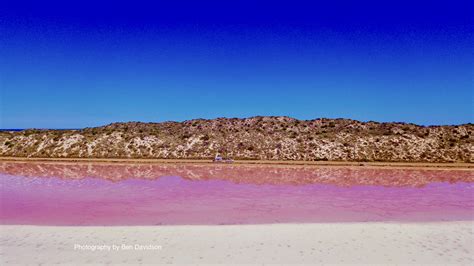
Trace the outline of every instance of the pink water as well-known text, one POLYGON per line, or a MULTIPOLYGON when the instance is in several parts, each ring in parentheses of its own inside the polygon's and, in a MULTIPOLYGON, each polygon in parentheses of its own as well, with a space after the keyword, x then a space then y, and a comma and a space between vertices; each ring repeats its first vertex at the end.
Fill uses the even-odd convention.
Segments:
POLYGON ((0 201, 0 224, 65 225, 137 225, 178 224, 237 224, 388 221, 441 221, 474 220, 474 171, 460 170, 371 169, 367 168, 333 167, 306 167, 207 165, 166 165, 51 163, 24 163, 2 162, 0 166, 1 194, 0 201))

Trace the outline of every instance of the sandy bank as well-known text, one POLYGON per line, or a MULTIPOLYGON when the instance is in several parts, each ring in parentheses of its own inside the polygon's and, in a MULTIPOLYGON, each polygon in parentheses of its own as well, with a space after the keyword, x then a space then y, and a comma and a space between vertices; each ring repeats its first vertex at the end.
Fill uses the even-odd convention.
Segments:
MULTIPOLYGON (((432 163, 410 162, 363 162, 341 161, 286 161, 252 160, 235 160, 231 165, 251 165, 296 166, 315 166, 320 167, 343 166, 352 167, 375 168, 383 167, 390 168, 404 168, 427 169, 435 169, 439 170, 448 169, 457 169, 474 170, 474 163, 432 163)), ((129 163, 152 164, 162 164, 171 163, 175 164, 179 163, 204 164, 214 164, 211 159, 134 159, 112 158, 49 158, 15 157, 0 157, 0 161, 33 162, 79 162, 102 163, 120 163, 125 164, 129 163)), ((218 165, 230 165, 226 163, 221 163, 218 165)))
POLYGON ((94 227, 1 226, 1 264, 52 263, 68 264, 99 263, 125 264, 148 263, 208 264, 215 263, 235 264, 252 263, 278 263, 282 264, 303 263, 317 264, 324 263, 378 264, 382 263, 445 264, 472 264, 474 260, 474 222, 441 222, 439 223, 371 223, 293 224, 217 226, 94 227), (117 246, 119 250, 113 250, 113 245, 117 246), (142 246, 154 247, 148 249, 142 246), (92 251, 94 245, 97 249, 92 251))

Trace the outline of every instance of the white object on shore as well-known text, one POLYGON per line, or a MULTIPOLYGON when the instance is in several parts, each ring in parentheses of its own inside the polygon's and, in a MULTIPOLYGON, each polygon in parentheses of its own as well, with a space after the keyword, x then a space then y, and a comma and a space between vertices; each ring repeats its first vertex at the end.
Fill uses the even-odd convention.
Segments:
POLYGON ((215 159, 214 157, 213 162, 219 162, 232 163, 233 161, 233 159, 228 158, 224 158, 218 154, 216 154, 215 159))

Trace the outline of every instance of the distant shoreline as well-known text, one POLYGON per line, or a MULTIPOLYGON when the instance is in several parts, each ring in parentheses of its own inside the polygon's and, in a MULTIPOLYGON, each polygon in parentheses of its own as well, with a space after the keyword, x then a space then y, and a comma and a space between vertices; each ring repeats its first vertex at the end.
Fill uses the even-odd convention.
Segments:
POLYGON ((262 165, 285 166, 297 166, 334 167, 338 166, 351 167, 380 168, 401 168, 424 169, 459 169, 474 170, 474 163, 437 163, 415 162, 367 162, 345 161, 308 161, 260 160, 236 160, 232 163, 215 163, 210 159, 147 159, 125 158, 59 158, 15 157, 0 157, 0 162, 71 162, 94 163, 129 163, 152 164, 164 164, 168 163, 181 164, 202 164, 225 165, 262 165))

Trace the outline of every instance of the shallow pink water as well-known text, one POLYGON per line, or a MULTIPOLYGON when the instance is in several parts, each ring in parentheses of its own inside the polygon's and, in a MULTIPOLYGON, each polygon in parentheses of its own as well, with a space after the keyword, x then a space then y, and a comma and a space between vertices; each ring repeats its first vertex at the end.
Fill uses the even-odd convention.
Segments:
POLYGON ((1 194, 0 223, 5 224, 67 225, 145 225, 168 224, 230 224, 340 222, 386 221, 435 221, 474 220, 474 177, 472 171, 452 170, 406 170, 350 168, 314 168, 225 166, 215 165, 200 166, 186 165, 121 165, 85 164, 0 163, 1 194))

